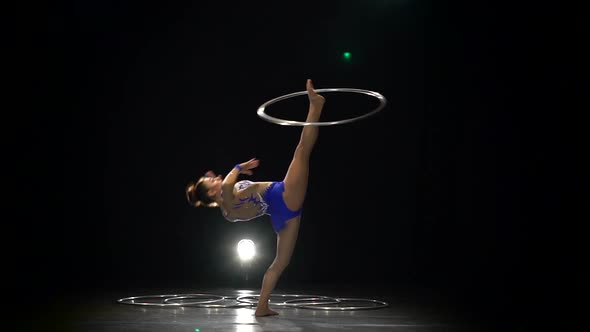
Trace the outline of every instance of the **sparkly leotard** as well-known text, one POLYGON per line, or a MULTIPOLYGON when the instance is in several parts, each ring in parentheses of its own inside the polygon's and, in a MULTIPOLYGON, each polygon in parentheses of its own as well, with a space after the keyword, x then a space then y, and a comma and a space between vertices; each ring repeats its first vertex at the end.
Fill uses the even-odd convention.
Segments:
MULTIPOLYGON (((240 199, 233 205, 233 209, 239 209, 245 206, 247 208, 253 205, 246 205, 246 203, 252 203, 257 209, 257 213, 253 217, 247 218, 228 218, 228 214, 224 214, 226 219, 233 222, 240 221, 247 221, 261 216, 267 214, 271 216, 271 222, 274 230, 277 234, 285 227, 287 222, 301 214, 301 209, 294 211, 290 210, 286 205, 283 199, 282 194, 285 190, 283 181, 276 181, 271 183, 263 193, 253 193, 248 197, 240 199)), ((245 179, 236 183, 234 187, 239 191, 243 190, 254 183, 245 179)))
MULTIPOLYGON (((244 219, 242 218, 233 218, 229 221, 247 221, 261 216, 267 213, 268 205, 264 199, 263 194, 257 193, 253 193, 248 197, 238 199, 238 202, 234 203, 233 208, 238 209, 242 208, 247 203, 253 203, 257 209, 257 213, 252 217, 244 219)), ((238 182, 233 186, 239 191, 244 190, 254 183, 246 179, 238 182)))

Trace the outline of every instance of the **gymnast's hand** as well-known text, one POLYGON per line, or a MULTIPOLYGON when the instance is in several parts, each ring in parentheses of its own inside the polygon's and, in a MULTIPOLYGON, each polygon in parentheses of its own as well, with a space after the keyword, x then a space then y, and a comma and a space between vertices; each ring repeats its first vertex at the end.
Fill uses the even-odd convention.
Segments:
POLYGON ((252 175, 254 173, 250 170, 259 166, 259 160, 255 159, 257 158, 253 158, 248 161, 244 162, 240 164, 241 169, 240 174, 252 175))
POLYGON ((322 108, 325 102, 325 98, 315 92, 313 84, 311 79, 307 80, 306 88, 307 90, 310 103, 317 108, 320 109, 322 108))

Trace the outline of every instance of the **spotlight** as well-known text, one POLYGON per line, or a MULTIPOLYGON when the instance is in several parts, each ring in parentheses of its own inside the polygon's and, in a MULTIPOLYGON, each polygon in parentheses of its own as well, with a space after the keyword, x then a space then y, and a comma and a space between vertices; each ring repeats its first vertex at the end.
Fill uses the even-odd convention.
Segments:
POLYGON ((237 246, 238 255, 242 261, 250 261, 255 255, 255 247, 254 242, 248 239, 243 239, 241 240, 240 240, 237 246))

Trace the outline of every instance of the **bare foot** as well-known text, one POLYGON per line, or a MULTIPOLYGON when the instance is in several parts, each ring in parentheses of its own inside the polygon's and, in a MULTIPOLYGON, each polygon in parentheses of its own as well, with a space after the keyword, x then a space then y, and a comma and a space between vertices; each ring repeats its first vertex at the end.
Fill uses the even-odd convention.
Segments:
POLYGON ((274 311, 269 308, 257 308, 255 312, 255 316, 257 317, 270 316, 278 315, 278 313, 274 311))
POLYGON ((320 109, 322 108, 325 102, 325 98, 315 92, 312 80, 308 78, 306 85, 306 91, 307 89, 309 99, 311 104, 320 109))

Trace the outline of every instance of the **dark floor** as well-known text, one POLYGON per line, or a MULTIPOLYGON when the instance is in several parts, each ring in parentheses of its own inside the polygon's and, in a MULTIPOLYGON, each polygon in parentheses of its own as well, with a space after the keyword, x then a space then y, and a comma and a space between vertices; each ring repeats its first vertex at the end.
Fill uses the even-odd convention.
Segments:
MULTIPOLYGON (((246 294, 259 294, 257 289, 233 289, 221 288, 199 289, 138 289, 134 290, 90 292, 86 294, 68 295, 36 309, 30 309, 28 318, 25 312, 23 319, 34 325, 33 330, 44 331, 187 331, 191 332, 224 331, 413 331, 487 331, 496 329, 470 317, 447 301, 427 293, 394 293, 389 291, 365 290, 353 287, 333 288, 278 289, 272 294, 291 294, 328 296, 342 298, 354 298, 369 299, 386 302, 389 306, 382 308, 351 310, 341 310, 303 309, 280 306, 273 307, 281 314, 277 316, 258 318, 254 316, 254 306, 249 306, 234 308, 203 308, 191 306, 164 307, 154 306, 142 306, 118 303, 117 300, 129 297, 148 295, 183 294, 205 293, 234 297, 246 294)), ((347 305, 375 305, 369 302, 351 302, 347 305)), ((161 302, 160 298, 145 301, 161 302)), ((506 330, 513 330, 506 326, 506 330)))

